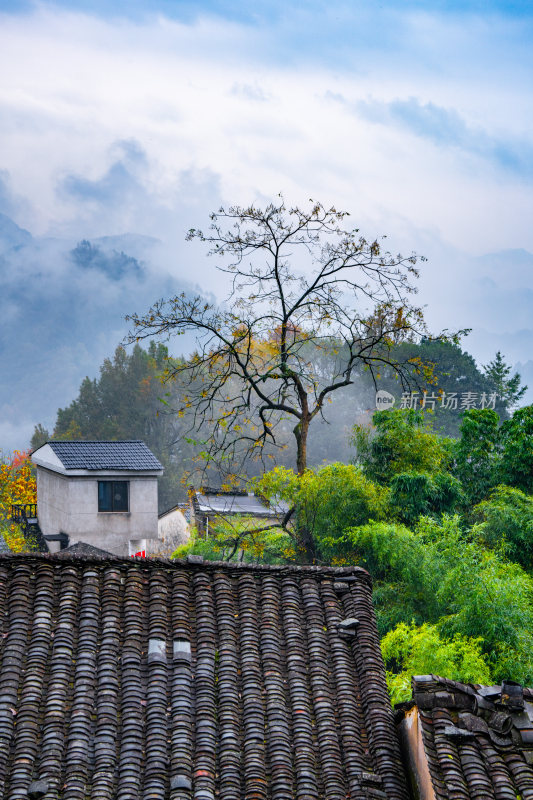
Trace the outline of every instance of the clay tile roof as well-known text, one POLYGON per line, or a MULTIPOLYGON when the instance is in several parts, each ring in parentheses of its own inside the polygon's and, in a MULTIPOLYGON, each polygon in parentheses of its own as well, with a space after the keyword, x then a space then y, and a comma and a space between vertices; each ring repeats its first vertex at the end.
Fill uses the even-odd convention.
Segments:
MULTIPOLYGON (((436 799, 481 800, 492 798, 499 800, 533 799, 533 689, 524 688, 510 681, 501 685, 488 687, 461 683, 432 675, 414 676, 412 682, 414 703, 405 704, 400 713, 404 720, 400 725, 407 746, 413 731, 419 730, 427 763, 427 769, 436 799)), ((424 771, 418 749, 419 781, 424 771)))
POLYGON ((105 557, 112 557, 113 555, 110 551, 106 551, 85 542, 77 542, 59 551, 58 555, 65 557, 69 555, 81 555, 105 557))
POLYGON ((47 443, 66 469, 107 470, 160 470, 164 468, 143 441, 137 440, 130 441, 51 441, 47 443))
POLYGON ((256 516, 272 517, 273 515, 286 513, 288 506, 286 503, 280 502, 270 505, 259 497, 252 494, 248 495, 224 493, 226 494, 205 493, 197 492, 196 496, 198 503, 198 509, 200 513, 228 515, 226 514, 242 514, 256 516))
POLYGON ((277 567, 198 562, 26 554, 0 556, 0 607, 3 611, 0 649, 0 797, 18 797, 42 791, 46 797, 96 798, 104 800, 146 797, 175 800, 275 800, 369 800, 408 800, 407 791, 381 657, 367 572, 357 568, 277 567))

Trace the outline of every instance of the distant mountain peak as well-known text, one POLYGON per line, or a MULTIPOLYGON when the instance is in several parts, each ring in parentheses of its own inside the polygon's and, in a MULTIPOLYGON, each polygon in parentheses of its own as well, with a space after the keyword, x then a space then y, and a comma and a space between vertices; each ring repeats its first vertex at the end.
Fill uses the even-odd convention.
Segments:
POLYGON ((161 243, 160 240, 154 237, 141 234, 128 233, 103 236, 92 239, 93 243, 99 246, 105 251, 123 251, 137 258, 142 258, 146 256, 150 250, 161 243))
POLYGON ((512 248, 485 254, 477 259, 477 260, 492 263, 503 262, 507 262, 511 261, 516 264, 533 264, 533 254, 524 248, 512 248))
POLYGON ((30 232, 20 227, 10 218, 7 215, 0 213, 0 253, 4 253, 11 249, 20 247, 29 244, 32 240, 32 236, 30 232))

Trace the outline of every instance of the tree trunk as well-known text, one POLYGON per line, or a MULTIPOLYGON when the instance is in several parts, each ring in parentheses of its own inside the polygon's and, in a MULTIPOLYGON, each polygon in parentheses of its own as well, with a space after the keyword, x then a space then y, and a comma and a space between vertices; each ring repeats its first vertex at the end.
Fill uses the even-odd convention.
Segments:
MULTIPOLYGON (((303 475, 307 467, 307 439, 309 428, 309 420, 305 415, 295 427, 293 431, 296 439, 297 447, 297 468, 299 476, 303 475)), ((317 562, 317 555, 315 543, 312 535, 307 526, 303 523, 299 517, 297 508, 295 522, 298 539, 303 551, 304 563, 313 564, 317 562)))
POLYGON ((303 475, 307 467, 307 440, 309 428, 309 422, 307 418, 302 418, 293 430, 296 439, 297 447, 297 467, 298 475, 303 475))

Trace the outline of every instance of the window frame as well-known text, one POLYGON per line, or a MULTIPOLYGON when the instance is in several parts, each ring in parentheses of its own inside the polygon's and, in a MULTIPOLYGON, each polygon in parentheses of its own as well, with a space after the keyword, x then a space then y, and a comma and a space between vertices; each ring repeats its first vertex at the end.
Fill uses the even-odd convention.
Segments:
POLYGON ((98 513, 130 513, 130 481, 126 480, 98 480, 97 493, 98 513), (115 492, 114 488, 115 484, 124 484, 126 489, 126 508, 115 509, 115 502, 114 498, 115 492), (111 508, 107 509, 102 509, 100 499, 100 484, 111 484, 111 508))

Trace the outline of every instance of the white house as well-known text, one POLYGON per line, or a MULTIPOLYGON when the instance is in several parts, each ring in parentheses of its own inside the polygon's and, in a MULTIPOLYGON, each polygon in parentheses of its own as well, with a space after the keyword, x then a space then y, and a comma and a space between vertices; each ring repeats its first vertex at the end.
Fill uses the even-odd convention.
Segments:
POLYGON ((223 519, 228 520, 233 517, 239 518, 248 517, 257 521, 264 525, 279 523, 290 508, 284 501, 269 502, 261 496, 247 491, 225 491, 207 488, 196 492, 192 486, 189 491, 190 505, 190 516, 191 522, 202 536, 208 538, 211 527, 223 519))
POLYGON ((52 551, 77 542, 83 542, 121 556, 149 553, 158 549, 158 501, 157 480, 163 473, 163 467, 143 441, 50 441, 35 450, 31 457, 37 469, 37 515, 39 526, 52 551))

